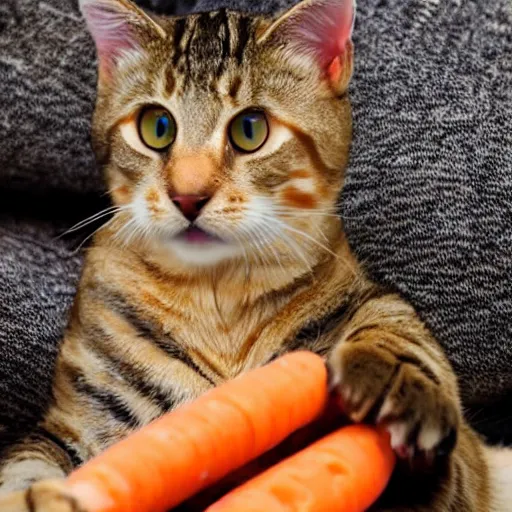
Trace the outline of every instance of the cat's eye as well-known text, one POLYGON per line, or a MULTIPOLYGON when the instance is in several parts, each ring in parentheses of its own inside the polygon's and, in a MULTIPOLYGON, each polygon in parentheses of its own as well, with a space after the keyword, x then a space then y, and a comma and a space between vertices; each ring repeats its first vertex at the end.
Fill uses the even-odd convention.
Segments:
POLYGON ((172 115, 163 108, 155 107, 148 107, 143 110, 139 117, 139 135, 144 144, 150 148, 158 151, 162 151, 166 149, 173 143, 176 136, 176 124, 172 115))
POLYGON ((245 153, 249 153, 254 152, 261 148, 265 143, 269 134, 269 127, 267 119, 264 112, 253 110, 243 112, 234 118, 229 127, 229 135, 232 145, 238 150, 245 153))

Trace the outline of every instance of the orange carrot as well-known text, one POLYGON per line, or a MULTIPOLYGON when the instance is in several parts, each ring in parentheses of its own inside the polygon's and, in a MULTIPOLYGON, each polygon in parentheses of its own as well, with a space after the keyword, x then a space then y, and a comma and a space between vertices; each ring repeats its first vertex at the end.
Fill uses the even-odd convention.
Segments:
POLYGON ((343 428, 327 436, 287 459, 269 469, 228 494, 215 504, 207 508, 206 512, 344 512, 363 512, 375 501, 384 489, 391 475, 394 464, 394 457, 387 434, 362 425, 356 425, 343 428))
POLYGON ((327 398, 327 377, 325 365, 320 357, 308 352, 293 352, 264 367, 247 372, 166 415, 116 444, 72 473, 68 480, 71 493, 77 497, 89 512, 165 512, 278 444, 294 431, 315 419, 324 409, 327 398))

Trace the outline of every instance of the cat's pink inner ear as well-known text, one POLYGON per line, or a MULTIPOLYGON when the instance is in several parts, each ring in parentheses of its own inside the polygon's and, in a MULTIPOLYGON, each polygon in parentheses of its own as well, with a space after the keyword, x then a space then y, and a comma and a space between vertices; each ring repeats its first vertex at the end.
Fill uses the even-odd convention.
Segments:
POLYGON ((117 58, 125 52, 140 50, 140 43, 137 38, 134 29, 137 22, 136 13, 119 0, 80 0, 81 10, 86 20, 87 26, 95 42, 101 70, 109 73, 117 58))
POLYGON ((335 59, 344 53, 347 43, 351 39, 354 16, 354 0, 312 0, 303 6, 299 4, 296 14, 292 14, 286 22, 290 24, 291 36, 295 39, 295 43, 305 51, 313 53, 323 67, 327 69, 335 59))
POLYGON ((284 44, 291 45, 291 49, 299 54, 312 56, 328 75, 338 75, 340 67, 343 63, 343 56, 349 49, 355 14, 355 0, 304 0, 275 22, 270 29, 271 33, 270 37, 277 36, 284 44))

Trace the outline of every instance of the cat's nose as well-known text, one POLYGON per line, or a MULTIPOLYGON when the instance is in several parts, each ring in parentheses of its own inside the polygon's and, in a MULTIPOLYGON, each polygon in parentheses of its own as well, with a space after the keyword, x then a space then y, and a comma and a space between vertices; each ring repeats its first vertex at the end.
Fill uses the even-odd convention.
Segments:
POLYGON ((199 195, 177 195, 171 197, 172 203, 178 208, 185 218, 191 222, 196 220, 204 206, 209 202, 210 198, 209 196, 199 195))

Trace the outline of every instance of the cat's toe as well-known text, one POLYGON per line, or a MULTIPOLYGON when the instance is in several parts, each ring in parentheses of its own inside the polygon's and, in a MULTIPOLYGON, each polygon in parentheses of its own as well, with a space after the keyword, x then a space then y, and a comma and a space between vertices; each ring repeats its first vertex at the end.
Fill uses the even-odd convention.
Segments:
POLYGON ((382 350, 368 343, 341 345, 334 353, 330 360, 332 382, 340 396, 342 408, 352 421, 373 423, 384 426, 390 434, 392 446, 399 458, 407 460, 414 469, 430 468, 436 460, 451 453, 456 444, 459 421, 458 404, 446 394, 436 378, 426 373, 419 367, 403 360, 386 350, 382 350))
POLYGON ((419 468, 430 466, 434 461, 451 453, 456 443, 459 417, 456 404, 435 384, 413 366, 409 365, 401 365, 393 382, 389 387, 386 396, 377 416, 376 423, 386 426, 390 434, 392 446, 399 457, 410 461, 412 465, 419 468))
POLYGON ((45 480, 34 484, 26 490, 13 493, 4 496, 0 498, 0 510, 3 512, 87 512, 67 491, 64 482, 59 480, 45 480))
POLYGON ((344 412, 353 422, 363 422, 370 416, 374 416, 374 411, 380 409, 388 385, 393 379, 396 369, 395 359, 391 354, 387 354, 368 346, 348 345, 341 345, 333 352, 329 360, 329 371, 331 382, 331 388, 337 391, 344 412))
POLYGON ((27 501, 30 501, 33 505, 31 512, 86 512, 85 508, 83 508, 75 498, 69 494, 63 480, 44 480, 34 484, 27 491, 27 501))
POLYGON ((414 467, 419 468, 427 468, 433 465, 435 461, 450 454, 456 443, 457 435, 457 431, 454 427, 446 433, 437 427, 429 425, 420 425, 412 426, 403 421, 399 420, 390 422, 385 426, 390 435, 391 445, 393 449, 399 458, 407 461, 414 467))

